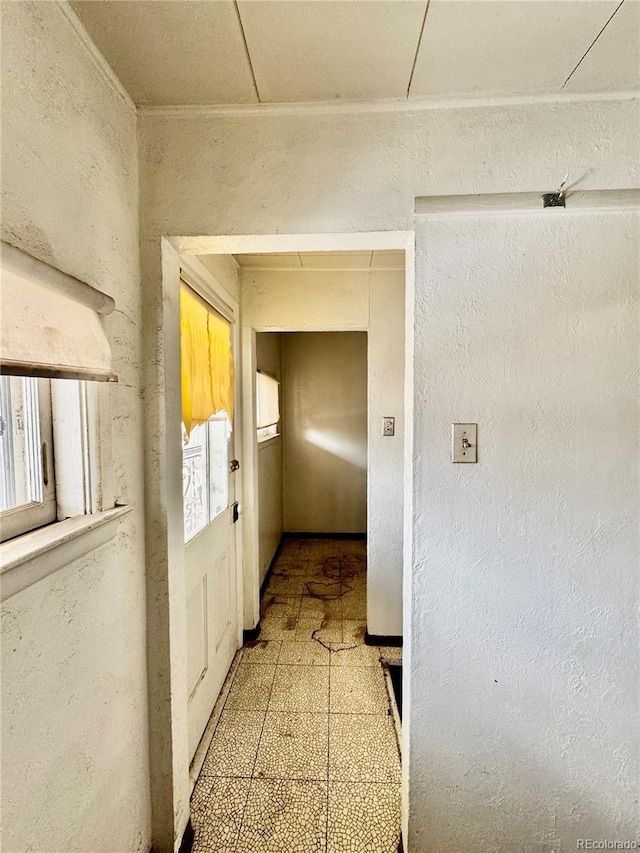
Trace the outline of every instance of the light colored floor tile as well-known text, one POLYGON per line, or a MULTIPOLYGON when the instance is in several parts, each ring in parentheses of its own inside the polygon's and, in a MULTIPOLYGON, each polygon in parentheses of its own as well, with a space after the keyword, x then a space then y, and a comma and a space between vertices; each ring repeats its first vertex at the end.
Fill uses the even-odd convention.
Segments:
POLYGON ((329 687, 329 666, 283 666, 277 665, 268 711, 326 713, 328 709, 329 687))
POLYGON ((302 602, 302 596, 295 596, 277 595, 273 593, 264 595, 261 605, 261 617, 271 616, 275 617, 298 616, 302 602))
POLYGON ((340 555, 349 557, 349 556, 366 558, 366 542, 364 539, 360 540, 341 540, 339 544, 340 546, 340 555))
POLYGON ((241 711, 225 709, 218 723, 201 771, 203 776, 244 777, 251 777, 265 717, 265 711, 241 711))
POLYGON ((399 784, 357 784, 332 782, 329 786, 329 808, 327 853, 397 853, 400 837, 401 805, 399 784))
POLYGON ((270 664, 258 665, 240 663, 230 689, 229 695, 225 704, 225 710, 266 710, 275 673, 276 667, 270 664))
POLYGON ((393 718, 387 714, 356 715, 346 714, 331 714, 329 722, 329 779, 334 781, 355 782, 400 783, 400 760, 393 718))
POLYGON ((386 713, 389 707, 389 703, 382 669, 374 667, 331 667, 331 678, 330 711, 334 713, 357 714, 367 714, 386 713))
POLYGON ((343 616, 343 606, 342 595, 338 598, 334 599, 329 599, 321 601, 324 611, 324 615, 326 619, 337 620, 342 620, 343 616))
POLYGON ((366 628, 366 620, 355 620, 343 619, 343 639, 345 644, 351 645, 364 643, 364 636, 366 628))
POLYGON ((337 643, 341 644, 343 641, 343 621, 338 619, 325 619, 319 629, 314 632, 313 637, 326 645, 337 643))
POLYGON ((299 615, 301 619, 310 619, 322 621, 325 616, 325 602, 320 599, 306 595, 302 597, 301 607, 299 615))
POLYGON ((319 578, 308 578, 306 582, 305 590, 305 594, 318 599, 325 600, 339 599, 342 594, 340 578, 335 579, 319 578))
POLYGON ((309 555, 309 544, 308 540, 296 539, 287 539, 282 545, 280 550, 279 559, 281 558, 285 559, 292 556, 309 555))
POLYGON ((273 574, 307 574, 309 560, 308 553, 303 552, 280 555, 273 568, 273 574))
POLYGON ((328 715, 307 713, 287 714, 276 712, 269 712, 266 717, 254 772, 255 777, 312 780, 327 780, 328 741, 328 715))
POLYGON ((310 640, 286 642, 281 644, 281 649, 278 661, 279 665, 324 665, 328 666, 330 663, 330 652, 318 642, 310 640))
POLYGON ((301 617, 298 621, 295 636, 295 641, 312 641, 314 637, 314 632, 319 631, 323 621, 322 617, 306 618, 301 617))
POLYGON ((342 575, 341 581, 342 589, 344 593, 350 592, 363 598, 366 600, 366 579, 364 578, 347 576, 342 575))
POLYGON ((195 833, 193 853, 235 853, 240 828, 250 786, 250 779, 201 777, 196 785, 191 801, 191 818, 195 833))
POLYGON ((242 653, 242 663, 258 664, 277 663, 280 651, 281 640, 268 640, 261 638, 253 643, 244 646, 242 653))
POLYGON ((311 559, 330 556, 339 556, 340 552, 340 543, 338 540, 326 539, 318 539, 316 540, 311 540, 309 552, 311 559))
POLYGON ((367 616, 367 607, 366 596, 354 591, 343 593, 342 600, 342 611, 344 619, 355 621, 366 620, 367 616))
POLYGON ((275 594, 279 596, 301 596, 305 590, 305 581, 306 573, 292 573, 287 575, 274 573, 269 580, 265 593, 266 595, 275 594))
POLYGON ((192 799, 192 814, 196 836, 193 853, 325 853, 328 796, 329 850, 335 853, 396 853, 399 838, 400 808, 398 753, 379 655, 397 661, 402 650, 364 646, 366 611, 366 546, 362 541, 288 539, 270 578, 270 591, 263 596, 260 641, 245 649, 192 799), (330 765, 329 788, 325 779, 330 765), (251 781, 241 775, 253 773, 251 781))
POLYGON ((386 660, 393 661, 402 661, 402 647, 379 646, 380 656, 386 660))
POLYGON ((343 644, 343 647, 337 646, 331 654, 331 666, 354 666, 358 667, 369 666, 381 666, 380 661, 380 653, 378 647, 359 645, 352 647, 343 644))
POLYGON ((241 836, 237 849, 238 853, 326 853, 327 788, 325 782, 255 779, 252 781, 243 821, 241 836))
POLYGON ((331 577, 339 575, 340 567, 340 559, 338 555, 326 554, 316 554, 312 552, 309 559, 308 569, 310 573, 331 577))
POLYGON ((297 602, 302 600, 293 596, 289 606, 277 602, 270 605, 260 620, 260 639, 269 640, 279 640, 294 636, 298 628, 298 617, 295 611, 297 602))

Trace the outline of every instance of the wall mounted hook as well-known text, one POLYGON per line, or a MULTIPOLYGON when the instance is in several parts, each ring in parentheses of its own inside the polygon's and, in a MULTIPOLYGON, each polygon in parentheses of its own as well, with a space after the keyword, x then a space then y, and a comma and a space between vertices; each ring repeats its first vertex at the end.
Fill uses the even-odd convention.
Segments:
POLYGON ((564 188, 569 177, 568 171, 555 192, 542 195, 543 204, 543 208, 552 207, 565 207, 565 198, 564 188))

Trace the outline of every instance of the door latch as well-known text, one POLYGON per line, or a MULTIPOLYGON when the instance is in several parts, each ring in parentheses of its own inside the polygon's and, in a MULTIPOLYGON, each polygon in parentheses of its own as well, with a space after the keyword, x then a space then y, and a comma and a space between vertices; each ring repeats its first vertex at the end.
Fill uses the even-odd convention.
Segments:
POLYGON ((239 509, 239 504, 237 501, 232 504, 231 508, 232 512, 232 523, 236 523, 239 519, 240 510, 239 509))
POLYGON ((229 462, 229 472, 232 473, 240 469, 240 464, 238 460, 234 459, 229 462))

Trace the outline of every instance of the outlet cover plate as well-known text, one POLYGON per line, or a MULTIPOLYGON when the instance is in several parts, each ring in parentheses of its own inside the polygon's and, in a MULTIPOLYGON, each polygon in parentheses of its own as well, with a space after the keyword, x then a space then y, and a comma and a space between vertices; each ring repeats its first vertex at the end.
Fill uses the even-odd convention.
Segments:
POLYGON ((383 417, 383 421, 382 436, 395 436, 395 417, 383 417))

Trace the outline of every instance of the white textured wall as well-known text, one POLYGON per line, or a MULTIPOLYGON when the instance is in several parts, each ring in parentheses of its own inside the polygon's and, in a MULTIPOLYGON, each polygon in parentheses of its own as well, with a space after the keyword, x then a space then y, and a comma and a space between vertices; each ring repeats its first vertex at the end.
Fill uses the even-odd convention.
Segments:
POLYGON ((2 802, 4 851, 120 853, 149 850, 150 828, 143 510, 140 313, 136 139, 136 117, 101 75, 56 3, 2 3, 2 238, 114 296, 117 310, 105 322, 120 382, 111 388, 113 467, 117 498, 135 507, 121 522, 115 540, 9 599, 2 607, 2 802))
MULTIPOLYGON (((499 227, 473 217, 445 225, 418 222, 416 283, 414 457, 413 572, 405 581, 410 652, 406 662, 409 716, 404 723, 406 780, 411 802, 408 843, 410 853, 546 851, 575 848, 575 835, 637 836, 637 808, 630 800, 630 780, 637 786, 638 772, 628 738, 637 728, 638 677, 627 662, 635 641, 627 610, 637 599, 637 529, 627 521, 638 509, 636 471, 628 456, 636 414, 628 401, 636 355, 637 327, 612 320, 614 307, 637 283, 638 248, 630 241, 629 219, 621 215, 554 213, 554 219, 506 217, 499 227), (480 421, 480 463, 469 470, 448 462, 450 421, 475 417, 480 421), (550 326, 553 346, 529 333, 550 326), (481 405, 475 388, 484 389, 494 409, 481 405), (528 272, 529 257, 536 259, 537 277, 528 272)), ((398 112, 276 111, 264 114, 145 116, 141 119, 142 220, 150 246, 162 234, 316 233, 414 228, 413 198, 420 195, 553 189, 568 169, 584 189, 639 186, 637 101, 566 102, 398 112)))
POLYGON ((284 529, 289 532, 365 533, 367 525, 367 335, 361 332, 295 333, 283 335, 283 458, 284 529))
POLYGON ((636 385, 640 224, 637 214, 545 218, 517 217, 417 222, 416 326, 429 332, 416 338, 416 445, 421 471, 415 482, 415 628, 412 661, 412 765, 411 850, 576 850, 576 838, 636 839, 638 830, 638 627, 638 413, 636 385), (455 421, 478 422, 478 465, 452 465, 449 458, 450 424, 455 421), (429 725, 419 728, 420 713, 429 725))
POLYGON ((403 632, 402 604, 403 592, 404 455, 405 275, 404 271, 373 271, 370 276, 370 311, 368 336, 370 352, 368 364, 369 389, 368 430, 369 458, 375 462, 368 469, 368 491, 373 499, 368 501, 367 626, 370 634, 381 636, 401 636, 403 632), (395 436, 382 436, 382 419, 385 415, 395 417, 395 436))
MULTIPOLYGON (((258 444, 258 495, 259 517, 259 579, 262 584, 280 542, 283 531, 283 487, 282 464, 282 440, 280 436, 258 444)), ((257 367, 278 380, 282 378, 281 337, 278 333, 256 334, 256 361, 257 367)), ((281 419, 282 417, 282 398, 281 400, 281 419)))

